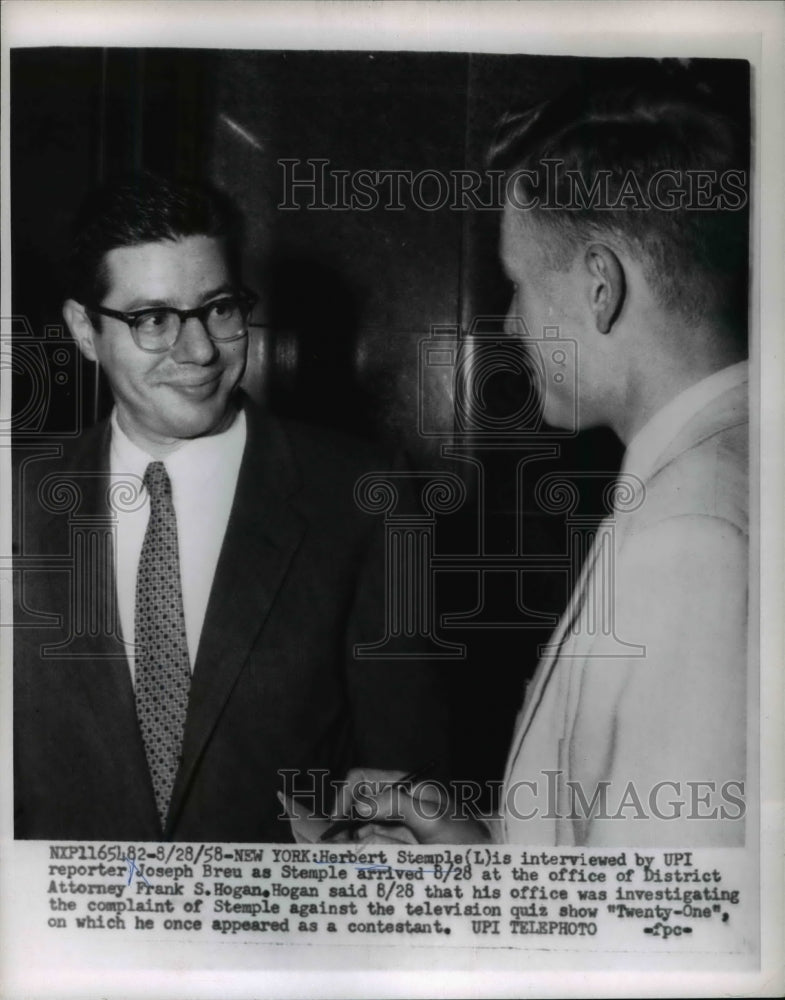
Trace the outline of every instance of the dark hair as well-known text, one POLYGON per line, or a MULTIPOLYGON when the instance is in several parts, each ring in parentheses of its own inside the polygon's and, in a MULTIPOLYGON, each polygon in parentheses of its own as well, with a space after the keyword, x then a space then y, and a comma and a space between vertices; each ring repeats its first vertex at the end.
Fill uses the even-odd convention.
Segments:
POLYGON ((547 188, 547 198, 532 209, 544 239, 542 248, 548 265, 559 270, 568 266, 578 241, 600 238, 620 242, 643 263, 645 275, 661 304, 693 320, 708 315, 737 333, 746 328, 748 269, 748 108, 737 119, 722 112, 708 93, 656 72, 631 82, 629 71, 625 80, 582 81, 556 98, 523 113, 507 115, 501 122, 489 156, 491 166, 506 171, 509 181, 515 176, 517 186, 507 189, 524 193, 527 205, 547 188), (690 190, 679 206, 666 208, 661 201, 645 201, 656 187, 656 178, 673 180, 677 174, 690 190), (599 177, 599 198, 590 194, 599 177))
POLYGON ((228 265, 234 281, 240 282, 241 219, 234 205, 226 195, 206 183, 173 181, 148 172, 128 176, 93 191, 85 201, 75 221, 70 250, 66 263, 67 294, 82 303, 99 304, 108 291, 108 277, 105 265, 105 256, 110 250, 197 235, 205 235, 225 240, 228 265))

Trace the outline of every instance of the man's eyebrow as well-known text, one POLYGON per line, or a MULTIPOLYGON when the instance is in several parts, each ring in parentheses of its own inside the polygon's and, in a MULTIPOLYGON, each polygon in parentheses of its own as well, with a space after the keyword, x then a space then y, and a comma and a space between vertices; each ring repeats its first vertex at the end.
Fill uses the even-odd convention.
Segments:
POLYGON ((166 308, 171 305, 168 301, 161 299, 153 299, 137 297, 130 302, 122 311, 127 312, 131 312, 140 311, 145 309, 166 308))
MULTIPOLYGON (((167 308, 179 308, 170 300, 165 299, 137 297, 121 311, 128 312, 140 311, 148 309, 167 308)), ((196 306, 203 304, 221 295, 233 293, 236 291, 235 286, 229 283, 224 283, 215 288, 203 292, 199 297, 196 306)))
POLYGON ((202 294, 200 298, 200 302, 204 303, 218 296, 236 292, 236 288, 232 283, 225 282, 216 288, 202 294))

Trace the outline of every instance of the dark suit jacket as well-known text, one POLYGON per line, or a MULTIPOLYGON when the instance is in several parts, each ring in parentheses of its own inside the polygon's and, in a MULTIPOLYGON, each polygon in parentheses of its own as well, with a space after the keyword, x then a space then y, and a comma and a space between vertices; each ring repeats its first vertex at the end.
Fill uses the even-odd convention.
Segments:
MULTIPOLYGON (((121 644, 101 627, 101 615, 117 620, 112 558, 93 560, 94 599, 84 572, 75 591, 70 569, 87 537, 79 526, 88 523, 112 531, 107 501, 109 429, 105 423, 84 434, 74 449, 55 463, 31 462, 24 475, 23 534, 25 553, 39 552, 46 568, 17 575, 18 616, 15 634, 15 833, 18 838, 133 840, 289 841, 292 837, 275 794, 284 784, 278 769, 311 769, 341 778, 350 765, 413 768, 434 757, 446 760, 446 727, 435 667, 419 661, 354 659, 354 644, 378 640, 383 634, 384 542, 381 517, 362 514, 353 500, 353 486, 362 473, 390 467, 367 446, 311 427, 280 422, 248 406, 248 439, 194 667, 181 766, 176 779, 166 829, 161 832, 137 719, 128 665, 121 644), (95 605, 92 624, 83 603, 95 605)), ((328 788, 318 776, 297 776, 295 786, 303 790, 328 788)))

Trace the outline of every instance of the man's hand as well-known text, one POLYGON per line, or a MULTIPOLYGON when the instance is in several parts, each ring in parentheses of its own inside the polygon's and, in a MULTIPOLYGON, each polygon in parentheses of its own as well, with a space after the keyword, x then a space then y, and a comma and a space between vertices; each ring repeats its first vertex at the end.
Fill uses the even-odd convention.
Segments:
POLYGON ((360 842, 389 843, 440 843, 486 843, 489 838, 487 830, 479 821, 467 815, 456 815, 454 804, 443 785, 434 781, 423 780, 412 785, 400 783, 405 774, 399 771, 358 768, 349 772, 337 800, 333 820, 352 817, 366 821, 361 827, 337 835, 335 841, 354 840, 360 842))

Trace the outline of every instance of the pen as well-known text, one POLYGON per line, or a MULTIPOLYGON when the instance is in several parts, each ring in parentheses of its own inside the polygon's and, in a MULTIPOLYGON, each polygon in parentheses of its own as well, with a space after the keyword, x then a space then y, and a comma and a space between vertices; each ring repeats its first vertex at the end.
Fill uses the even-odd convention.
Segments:
MULTIPOLYGON (((329 826, 319 837, 320 842, 327 840, 339 833, 366 825, 370 821, 353 816, 339 820, 329 826)), ((386 783, 391 788, 401 787, 415 783, 423 778, 435 765, 436 761, 431 761, 398 779, 386 783)))

